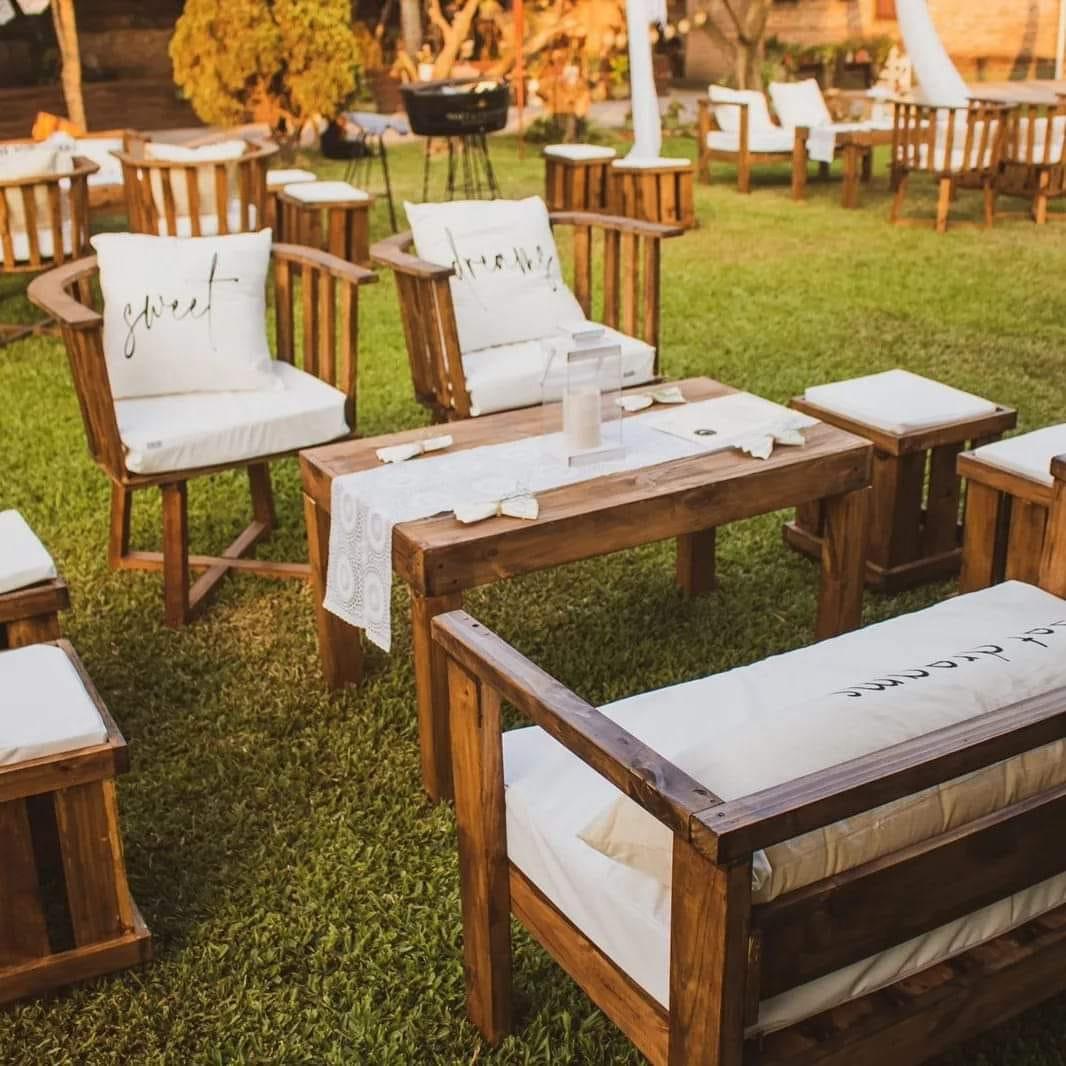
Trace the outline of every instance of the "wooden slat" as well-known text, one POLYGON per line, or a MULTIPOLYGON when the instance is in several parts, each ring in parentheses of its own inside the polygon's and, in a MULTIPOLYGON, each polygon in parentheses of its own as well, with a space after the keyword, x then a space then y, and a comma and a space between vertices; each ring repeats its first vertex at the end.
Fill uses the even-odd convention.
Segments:
POLYGON ((157 170, 162 187, 165 217, 165 234, 172 236, 178 236, 177 228, 175 198, 173 186, 175 170, 170 167, 157 170))
POLYGON ((581 226, 574 229, 573 238, 574 270, 574 294, 586 317, 592 318, 591 294, 592 292, 591 227, 581 226))
POLYGON ((640 276, 637 238, 635 234, 626 233, 621 236, 621 280, 622 294, 621 331, 630 336, 637 336, 637 314, 640 276))
POLYGON ((1066 456, 1059 456, 1052 464, 1052 471, 1055 478, 1054 495, 1049 515, 1041 568, 1040 585, 1054 595, 1066 598, 1066 456))
POLYGON ((620 233, 609 231, 604 233, 604 314, 603 312, 604 324, 612 328, 618 328, 620 296, 619 289, 619 264, 620 233))
POLYGON ((0 260, 5 270, 13 270, 15 261, 9 209, 7 199, 8 195, 15 195, 14 190, 0 189, 0 254, 0 260))
POLYGON ((657 376, 660 372, 660 293, 661 245, 657 239, 645 238, 643 242, 643 268, 642 272, 643 298, 641 329, 641 336, 644 341, 655 348, 655 356, 654 371, 657 376))
POLYGON ((815 626, 815 639, 825 639, 858 628, 861 623, 867 532, 872 489, 864 489, 823 499, 823 536, 821 548, 821 586, 815 626))
POLYGON ((330 385, 334 385, 336 381, 336 308, 335 279, 329 274, 323 271, 319 278, 318 287, 319 323, 318 321, 319 349, 317 372, 320 379, 330 385))
MULTIPOLYGON (((62 265, 67 259, 63 232, 60 190, 56 183, 50 182, 46 186, 49 220, 49 227, 52 237, 52 257, 57 265, 62 265)), ((72 230, 72 251, 75 246, 75 238, 72 230)))
POLYGON ((317 364, 319 344, 318 332, 319 328, 317 309, 317 293, 319 281, 319 272, 311 266, 301 266, 302 323, 303 327, 302 350, 302 364, 304 371, 317 376, 318 370, 317 364))
POLYGON ((930 453, 929 468, 929 479, 923 527, 921 537, 920 554, 927 556, 949 551, 958 547, 958 537, 960 494, 960 481, 956 472, 957 458, 963 447, 962 441, 934 448, 930 453))
POLYGON ((277 359, 290 364, 294 362, 295 345, 294 340, 294 306, 293 273, 289 260, 279 258, 275 260, 274 268, 275 286, 275 304, 277 359))
POLYGON ((23 210, 29 254, 29 264, 34 267, 40 267, 42 263, 39 243, 35 188, 31 186, 19 186, 23 206, 23 210))
POLYGON ((1005 518, 1010 518, 1010 500, 997 490, 972 480, 967 485, 962 563, 959 585, 960 592, 965 593, 977 591, 997 583, 1003 579, 1006 544, 1005 518))
POLYGON ((41 899, 34 849, 25 801, 18 799, 0 803, 0 852, 3 856, 3 869, 0 875, 0 975, 5 967, 49 954, 50 945, 41 899))
POLYGON ((199 177, 199 168, 192 166, 184 167, 186 191, 192 237, 202 236, 199 177))
POLYGON ((230 233, 229 220, 229 193, 227 167, 225 163, 218 163, 213 166, 213 171, 215 195, 215 207, 218 224, 218 233, 222 235, 230 233))
POLYGON ((1015 498, 1010 505, 1010 524, 1005 567, 1006 580, 1016 580, 1034 584, 1038 583, 1048 513, 1045 507, 1015 498))
POLYGON ((896 456, 878 452, 875 456, 873 472, 873 495, 871 510, 869 541, 869 558, 872 563, 887 569, 908 563, 918 558, 920 553, 922 498, 926 455, 919 452, 896 456))
POLYGON ((340 285, 340 364, 337 385, 346 395, 346 420, 351 431, 355 432, 357 427, 358 373, 358 286, 343 281, 340 285))

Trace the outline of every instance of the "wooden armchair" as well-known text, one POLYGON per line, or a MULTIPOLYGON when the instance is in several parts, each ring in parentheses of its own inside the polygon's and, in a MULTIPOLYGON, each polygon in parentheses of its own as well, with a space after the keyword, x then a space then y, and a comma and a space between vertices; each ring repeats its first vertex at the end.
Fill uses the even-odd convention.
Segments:
POLYGON ((130 142, 128 150, 113 153, 121 162, 130 230, 136 233, 175 236, 202 236, 253 231, 266 226, 268 217, 266 175, 269 160, 278 150, 276 145, 249 141, 241 158, 225 161, 190 163, 147 158, 144 140, 130 142))
POLYGON ((1037 224, 1044 224, 1048 218, 1049 200, 1066 195, 1066 99, 1059 97, 1055 104, 1018 104, 1009 114, 1001 169, 996 190, 1002 195, 1031 200, 1031 216, 1037 224))
POLYGON ((746 99, 727 99, 712 101, 701 98, 698 102, 697 130, 698 146, 698 173, 704 182, 711 183, 711 162, 724 162, 736 167, 738 192, 750 194, 752 166, 759 165, 792 163, 796 149, 794 130, 772 124, 764 98, 761 104, 746 99), (735 131, 723 129, 715 120, 712 108, 736 107, 738 115, 735 131))
MULTIPOLYGON (((72 171, 20 179, 0 180, 0 274, 33 273, 44 271, 85 254, 89 248, 89 203, 88 178, 98 170, 97 165, 82 157, 74 157, 72 171)), ((0 323, 0 346, 39 331, 47 325, 47 320, 28 325, 0 323)))
POLYGON ((1006 140, 1011 106, 1000 102, 971 100, 967 108, 939 107, 899 101, 895 105, 892 147, 891 182, 895 194, 891 211, 891 222, 902 225, 901 213, 911 174, 917 172, 929 173, 938 182, 938 198, 935 228, 939 233, 946 233, 951 204, 957 189, 974 189, 984 192, 984 224, 991 225, 994 220, 998 178, 1006 140))
MULTIPOLYGON (((661 240, 683 234, 683 227, 586 212, 556 212, 549 212, 553 226, 567 226, 573 229, 573 291, 586 317, 640 339, 655 349, 655 373, 659 365, 661 240), (595 246, 602 243, 602 306, 598 315, 593 313, 595 246)), ((464 374, 455 313, 449 282, 454 268, 420 259, 409 253, 414 241, 408 231, 375 243, 371 249, 371 261, 390 268, 395 274, 415 396, 439 420, 465 418, 471 415, 471 401, 464 374)))
MULTIPOLYGON (((1060 846, 1066 826, 1066 788, 1020 770, 1028 796, 896 850, 780 893, 765 902, 754 900, 753 865, 765 849, 850 819, 1026 753, 1025 760, 1066 737, 1066 689, 1060 686, 914 737, 734 800, 721 799, 606 715, 563 686, 462 611, 434 618, 434 638, 448 660, 468 1015, 489 1042, 500 1042, 512 1028, 511 915, 518 919, 655 1066, 806 1066, 853 1063, 865 1066, 911 1066, 1066 989, 1066 854, 1060 846), (564 844, 553 845, 551 814, 536 822, 538 804, 550 804, 541 760, 550 760, 554 788, 568 786, 566 804, 584 801, 602 812, 602 786, 590 769, 635 803, 663 838, 663 874, 673 872, 668 917, 652 898, 648 871, 623 884, 612 881, 619 863, 597 854, 594 866, 569 810, 561 816, 564 844), (811 991, 813 982, 946 927, 940 939, 895 955, 892 967, 838 973, 837 1006, 813 1007, 825 990, 811 991), (569 751, 565 767, 536 734, 501 743, 501 707, 505 702, 569 751), (602 947, 614 929, 614 954, 635 943, 629 963, 643 963, 642 945, 655 944, 655 975, 638 980, 602 947), (575 923, 562 907, 600 923, 595 937, 575 923), (767 1002, 783 1028, 761 1034, 767 1002), (990 927, 950 923, 989 920, 988 907, 997 907, 990 927), (565 877, 552 878, 553 861, 568 865, 565 877)), ((1066 461, 1055 460, 1054 538, 1044 555, 1041 585, 1054 596, 1066 597, 1066 461)), ((1035 588, 1022 588, 1035 612, 1057 610, 1035 588)), ((980 610, 983 592, 963 610, 980 610)), ((1054 649, 1041 662, 1063 663, 1054 649)), ((958 600, 936 609, 958 612, 958 600)), ((1044 640, 1065 641, 1066 630, 1044 640)))
MULTIPOLYGON (((325 440, 301 440, 276 453, 250 455, 206 466, 138 473, 127 466, 130 450, 121 430, 123 404, 146 402, 113 400, 104 352, 102 314, 93 306, 93 282, 98 272, 95 256, 70 263, 36 279, 30 287, 30 300, 59 320, 91 456, 113 483, 108 556, 112 568, 163 570, 166 625, 182 626, 203 607, 204 600, 230 569, 241 569, 272 577, 307 579, 308 564, 260 561, 245 557, 274 529, 275 516, 268 464, 299 449, 325 440), (220 556, 190 555, 187 521, 187 482, 194 478, 241 467, 248 470, 254 520, 220 556), (158 485, 163 498, 163 552, 131 551, 130 524, 134 492, 158 485), (190 587, 189 568, 204 572, 190 587)), ((356 414, 359 286, 377 280, 373 273, 314 249, 277 243, 273 246, 276 361, 297 367, 343 394, 343 413, 349 431, 331 440, 354 434, 356 414), (302 313, 302 344, 296 343, 296 320, 302 313)), ((233 393, 200 393, 196 398, 219 397, 232 401, 233 393)), ((238 418, 223 408, 218 412, 220 419, 238 418)), ((158 397, 155 402, 162 405, 174 397, 158 397)))

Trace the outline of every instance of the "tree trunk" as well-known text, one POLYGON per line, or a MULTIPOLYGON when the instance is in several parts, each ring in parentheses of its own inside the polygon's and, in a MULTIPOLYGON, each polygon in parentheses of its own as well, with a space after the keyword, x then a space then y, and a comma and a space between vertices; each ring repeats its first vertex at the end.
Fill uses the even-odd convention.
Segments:
POLYGON ((405 49, 409 56, 416 57, 423 42, 423 29, 421 0, 400 0, 400 6, 402 37, 405 49))
POLYGON ((61 57, 62 85, 69 120, 84 130, 88 130, 82 90, 82 84, 80 54, 75 17, 74 0, 52 0, 51 6, 56 38, 61 57))
POLYGON ((469 35, 471 27, 479 6, 479 0, 465 0, 464 5, 456 12, 450 24, 441 13, 439 0, 431 0, 429 8, 430 18, 439 29, 443 39, 443 45, 434 62, 433 79, 443 79, 448 77, 457 59, 463 43, 469 35))
POLYGON ((773 0, 748 0, 746 7, 738 19, 735 67, 738 89, 763 89, 762 69, 765 49, 765 30, 773 0))

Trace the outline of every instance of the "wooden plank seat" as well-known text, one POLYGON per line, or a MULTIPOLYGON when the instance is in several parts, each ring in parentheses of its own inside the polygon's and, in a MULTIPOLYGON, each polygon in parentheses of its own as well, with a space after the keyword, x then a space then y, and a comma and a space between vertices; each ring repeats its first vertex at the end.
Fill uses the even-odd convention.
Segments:
MULTIPOLYGON (((957 573, 961 564, 962 527, 959 520, 962 488, 955 461, 964 447, 993 442, 1016 424, 1017 413, 1012 409, 898 369, 856 379, 811 388, 791 402, 796 409, 870 440, 875 446, 873 492, 867 551, 867 585, 889 593, 927 581, 944 579, 957 573)), ((794 550, 819 558, 823 518, 817 505, 797 509, 795 520, 784 527, 785 540, 794 550)))
POLYGON ((28 292, 31 300, 54 316, 61 328, 91 456, 112 483, 108 557, 111 568, 163 570, 166 625, 181 626, 194 618, 218 583, 232 570, 251 571, 267 577, 307 579, 309 564, 251 559, 257 544, 268 538, 276 523, 269 464, 309 445, 353 436, 357 420, 358 287, 376 280, 374 273, 311 248, 276 243, 272 249, 276 349, 271 371, 282 387, 276 390, 183 394, 114 400, 105 357, 102 314, 94 304, 97 258, 84 258, 35 279, 28 292), (190 554, 186 490, 190 480, 234 469, 247 470, 254 520, 220 555, 190 554), (158 486, 163 500, 163 551, 130 550, 130 528, 134 493, 158 486), (302 309, 302 332, 296 333, 298 309, 302 309), (190 569, 203 572, 193 583, 190 569))
POLYGON ((967 482, 967 491, 960 591, 969 592, 1006 580, 1036 581, 1047 532, 1047 521, 1053 495, 1053 482, 1048 472, 1050 460, 1056 455, 1066 453, 1066 424, 1060 424, 995 442, 958 455, 958 473, 967 482))
POLYGON ((914 1065, 1066 989, 1066 856, 1060 847, 1066 816, 1066 656, 1066 455, 1054 460, 1055 493, 1039 587, 1011 582, 731 673, 595 709, 462 611, 436 617, 433 636, 448 660, 468 1016, 493 1044, 513 1029, 511 916, 525 927, 653 1064, 716 1066, 914 1065), (539 728, 501 733, 503 703, 539 728))
POLYGON ((542 152, 545 164, 545 201, 550 211, 585 211, 605 213, 609 210, 609 183, 611 162, 616 156, 615 149, 606 146, 587 144, 557 144, 545 146, 542 152))
MULTIPOLYGON (((407 231, 372 245, 371 261, 394 272, 415 396, 439 422, 533 406, 544 400, 544 338, 558 335, 554 325, 557 303, 543 317, 543 332, 538 340, 529 329, 513 331, 514 307, 463 314, 455 302, 474 284, 469 271, 457 277, 456 262, 433 262, 412 254, 414 237, 407 231), (475 336, 485 337, 485 324, 492 326, 491 344, 482 344, 475 336)), ((588 212, 552 212, 548 216, 555 231, 564 226, 572 230, 572 295, 558 271, 559 253, 549 232, 543 240, 548 247, 504 249, 504 258, 544 255, 557 299, 571 301, 570 321, 593 320, 620 334, 626 388, 656 379, 659 373, 661 241, 682 234, 682 227, 588 212), (602 263, 602 283, 593 277, 598 258, 602 263)), ((475 214, 510 206, 504 200, 472 206, 475 214)), ((463 204, 421 205, 451 210, 463 204)))
POLYGON ((115 778, 129 767, 126 744, 70 644, 59 640, 0 652, 0 853, 4 858, 0 868, 0 1004, 30 996, 146 962, 151 956, 151 936, 129 892, 119 823, 115 778))
POLYGON ((32 643, 57 639, 60 634, 58 614, 69 606, 69 595, 66 583, 58 574, 53 559, 21 515, 15 510, 0 511, 0 649, 21 647, 32 643))

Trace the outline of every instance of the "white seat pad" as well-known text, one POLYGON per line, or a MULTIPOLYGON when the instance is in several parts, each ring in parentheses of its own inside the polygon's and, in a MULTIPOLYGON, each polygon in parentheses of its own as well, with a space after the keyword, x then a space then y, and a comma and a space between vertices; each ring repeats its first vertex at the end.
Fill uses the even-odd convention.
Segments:
MULTIPOLYGON (((794 130, 774 128, 775 129, 749 131, 748 147, 751 152, 767 154, 791 154, 794 146, 794 130)), ((734 153, 740 150, 740 132, 714 130, 707 134, 707 146, 713 150, 734 153)))
POLYGON ((344 414, 345 394, 313 376, 277 360, 270 365, 281 387, 275 390, 177 394, 120 400, 115 405, 128 470, 143 474, 199 468, 287 452, 343 437, 349 430, 344 414))
POLYGON ((976 449, 974 454, 990 464, 1020 476, 1051 486, 1054 480, 1049 469, 1052 459, 1066 453, 1066 422, 1009 438, 976 449))
POLYGON ((310 171, 297 168, 288 168, 268 171, 266 177, 267 189, 281 188, 291 184, 299 184, 317 181, 317 175, 310 171))
POLYGON ((17 510, 5 510, 0 513, 0 594, 56 578, 57 572, 54 561, 39 539, 17 510))
POLYGON ((863 377, 807 388, 805 398, 810 402, 847 418, 887 432, 899 435, 962 420, 994 414, 996 404, 979 397, 901 369, 895 369, 863 377))
POLYGON ((74 666, 62 649, 53 645, 37 644, 10 651, 0 652, 0 765, 14 765, 50 755, 60 754, 103 743, 107 738, 106 727, 74 666))
POLYGON ((612 161, 612 168, 620 170, 632 170, 691 167, 691 163, 688 159, 675 157, 635 158, 629 156, 612 161))
POLYGON ((613 159, 616 155, 616 150, 607 146, 587 144, 555 144, 545 146, 542 153, 546 156, 574 161, 599 161, 613 159))
POLYGON ((288 196, 306 203, 335 203, 364 202, 369 200, 369 194, 344 181, 314 181, 316 182, 300 183, 286 190, 288 196))
MULTIPOLYGON (((532 340, 486 348, 465 353, 462 362, 473 415, 481 415, 559 400, 562 395, 562 380, 544 383, 544 375, 550 356, 547 342, 540 340, 532 340)), ((622 352, 622 385, 626 388, 648 382, 654 377, 655 349, 641 340, 606 327, 605 343, 619 342, 622 352)))

